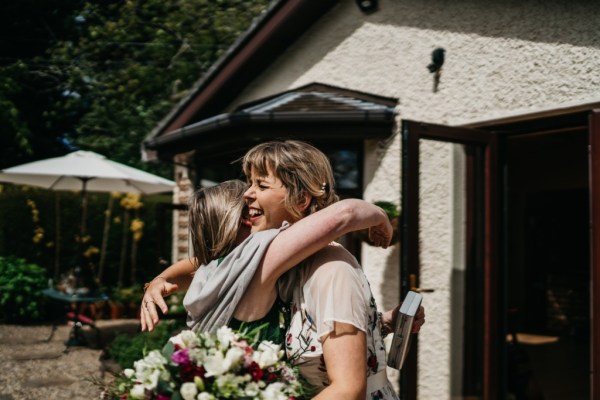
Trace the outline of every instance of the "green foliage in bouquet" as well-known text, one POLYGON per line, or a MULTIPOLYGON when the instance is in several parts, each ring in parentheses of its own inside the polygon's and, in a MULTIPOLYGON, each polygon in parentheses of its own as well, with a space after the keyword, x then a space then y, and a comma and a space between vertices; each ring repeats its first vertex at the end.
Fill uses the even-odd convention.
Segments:
POLYGON ((24 259, 13 257, 0 257, 0 302, 1 314, 6 322, 13 322, 26 323, 38 321, 44 317, 46 300, 41 291, 48 286, 48 279, 44 269, 35 264, 29 263, 24 259))
POLYGON ((184 322, 176 320, 164 320, 151 332, 142 332, 133 336, 122 334, 116 337, 108 348, 109 355, 123 368, 132 368, 135 361, 139 359, 152 350, 161 349, 168 340, 175 332, 184 326, 184 322))

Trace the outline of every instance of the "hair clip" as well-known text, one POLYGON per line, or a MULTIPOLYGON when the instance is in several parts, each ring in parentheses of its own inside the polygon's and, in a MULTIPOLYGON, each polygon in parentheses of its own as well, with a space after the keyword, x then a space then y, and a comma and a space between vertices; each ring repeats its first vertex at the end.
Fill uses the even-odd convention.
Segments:
POLYGON ((321 191, 326 192, 328 188, 328 184, 325 182, 323 183, 322 183, 321 187, 321 191))

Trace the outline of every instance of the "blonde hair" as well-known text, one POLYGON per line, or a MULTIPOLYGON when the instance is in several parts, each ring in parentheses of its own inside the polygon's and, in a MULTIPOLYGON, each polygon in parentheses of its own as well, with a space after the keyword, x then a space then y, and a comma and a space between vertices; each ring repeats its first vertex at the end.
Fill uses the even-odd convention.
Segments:
POLYGON ((203 265, 230 252, 235 246, 235 242, 240 226, 244 203, 243 194, 248 185, 239 180, 230 180, 211 187, 202 188, 194 192, 188 203, 189 209, 189 220, 192 248, 196 259, 195 266, 203 265))
POLYGON ((330 162, 325 154, 310 144, 294 140, 264 142, 250 149, 242 159, 243 172, 247 177, 251 176, 252 170, 261 176, 267 176, 270 169, 288 191, 283 205, 291 215, 298 220, 305 216, 313 213, 339 200, 334 189, 334 178, 330 162), (302 213, 297 206, 303 202, 307 193, 311 198, 310 204, 302 213))

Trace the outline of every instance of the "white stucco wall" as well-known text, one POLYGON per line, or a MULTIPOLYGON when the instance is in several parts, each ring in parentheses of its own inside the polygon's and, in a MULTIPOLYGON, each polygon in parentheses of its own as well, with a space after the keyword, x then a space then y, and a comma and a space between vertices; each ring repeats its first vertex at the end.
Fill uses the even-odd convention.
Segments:
MULTIPOLYGON (((399 98, 398 119, 409 119, 440 124, 457 125, 518 113, 529 112, 600 99, 600 1, 531 1, 421 0, 379 0, 379 11, 371 15, 363 15, 352 0, 344 0, 323 18, 237 99, 236 105, 313 82, 319 82, 380 95, 399 98), (432 76, 426 68, 432 49, 443 46, 447 52, 438 93, 432 91, 432 76)), ((419 360, 419 399, 450 399, 452 380, 452 354, 460 351, 460 343, 451 343, 452 291, 461 290, 452 284, 454 273, 460 273, 464 257, 461 253, 463 212, 461 155, 456 146, 425 143, 422 152, 421 277, 421 286, 435 288, 436 292, 425 295, 428 322, 420 335, 419 360)), ((364 195, 366 199, 400 201, 400 137, 396 134, 386 142, 370 141, 366 142, 364 195)), ((389 308, 397 302, 399 252, 398 247, 382 250, 364 246, 363 264, 380 307, 389 308)))

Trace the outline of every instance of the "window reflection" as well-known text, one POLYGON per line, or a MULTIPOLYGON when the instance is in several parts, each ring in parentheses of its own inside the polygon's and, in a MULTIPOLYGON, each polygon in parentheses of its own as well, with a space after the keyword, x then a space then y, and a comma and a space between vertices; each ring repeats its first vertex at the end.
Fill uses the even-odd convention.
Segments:
POLYGON ((337 189, 357 189, 359 186, 358 155, 355 150, 337 150, 326 153, 330 159, 332 166, 337 189))

